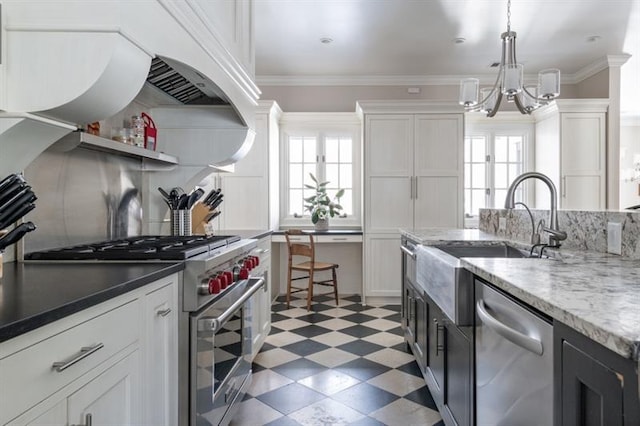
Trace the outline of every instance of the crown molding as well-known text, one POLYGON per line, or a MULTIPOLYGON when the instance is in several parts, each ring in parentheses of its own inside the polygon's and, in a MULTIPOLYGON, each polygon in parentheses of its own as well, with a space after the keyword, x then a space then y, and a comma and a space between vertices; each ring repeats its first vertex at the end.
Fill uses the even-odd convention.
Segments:
MULTIPOLYGON (((455 86, 459 85, 461 80, 470 77, 469 75, 435 75, 431 76, 425 75, 396 75, 328 76, 314 76, 256 75, 256 83, 260 86, 455 86)), ((610 67, 620 67, 632 56, 625 54, 611 55, 601 58, 572 74, 562 74, 562 84, 576 84, 610 67)), ((480 84, 491 85, 495 82, 496 73, 472 76, 480 80, 480 84)), ((524 75, 525 84, 537 82, 537 75, 524 75)))
POLYGON ((316 125, 321 123, 333 125, 352 125, 361 126, 361 120, 355 112, 283 112, 280 118, 280 124, 292 124, 305 126, 310 125, 316 125))
POLYGON ((452 101, 437 101, 415 100, 391 100, 367 101, 357 101, 356 106, 356 111, 359 116, 363 114, 409 113, 464 113, 464 108, 456 102, 452 101))

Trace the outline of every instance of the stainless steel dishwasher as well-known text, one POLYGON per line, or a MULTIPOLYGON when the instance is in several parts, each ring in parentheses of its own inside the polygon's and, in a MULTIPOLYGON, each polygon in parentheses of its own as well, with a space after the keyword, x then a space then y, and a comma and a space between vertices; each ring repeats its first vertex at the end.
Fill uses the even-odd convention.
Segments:
POLYGON ((476 319, 475 335, 476 349, 476 426, 549 426, 553 424, 553 345, 552 324, 536 312, 504 295, 476 278, 475 285, 476 319))

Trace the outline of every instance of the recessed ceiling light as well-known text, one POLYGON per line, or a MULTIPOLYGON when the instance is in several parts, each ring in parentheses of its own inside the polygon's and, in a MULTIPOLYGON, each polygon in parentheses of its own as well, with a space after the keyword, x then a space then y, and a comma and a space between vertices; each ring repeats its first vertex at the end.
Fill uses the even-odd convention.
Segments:
POLYGON ((458 37, 453 40, 455 44, 463 44, 466 40, 466 39, 462 37, 458 37))
POLYGON ((601 38, 602 37, 597 35, 593 35, 588 37, 587 36, 586 41, 589 43, 591 43, 599 41, 601 38))
POLYGON ((320 37, 320 42, 324 44, 329 44, 333 42, 333 39, 332 39, 328 37, 322 37, 321 39, 320 37))

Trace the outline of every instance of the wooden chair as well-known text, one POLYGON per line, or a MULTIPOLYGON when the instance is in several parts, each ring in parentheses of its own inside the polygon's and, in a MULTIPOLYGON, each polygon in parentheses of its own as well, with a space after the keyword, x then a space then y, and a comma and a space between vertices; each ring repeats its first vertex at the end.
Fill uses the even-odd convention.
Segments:
POLYGON ((298 229, 292 229, 285 232, 285 236, 288 249, 288 265, 287 294, 286 299, 288 308, 290 304, 291 293, 307 291, 307 310, 310 310, 311 302, 313 295, 313 285, 332 286, 336 301, 336 305, 338 305, 338 300, 337 279, 336 270, 339 266, 338 264, 319 262, 315 260, 315 248, 313 236, 298 229), (316 280, 315 275, 318 272, 329 271, 330 269, 332 273, 332 278, 324 280, 316 280), (303 287, 297 287, 292 285, 292 281, 307 279, 307 286, 303 287), (294 263, 294 256, 299 256, 309 259, 301 263, 294 263), (300 271, 308 274, 300 277, 292 277, 293 271, 300 271))

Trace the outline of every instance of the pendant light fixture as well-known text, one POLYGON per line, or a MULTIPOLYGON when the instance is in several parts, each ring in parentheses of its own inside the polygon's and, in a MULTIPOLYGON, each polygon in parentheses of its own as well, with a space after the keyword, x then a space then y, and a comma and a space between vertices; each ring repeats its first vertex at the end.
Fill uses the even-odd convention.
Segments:
POLYGON ((460 96, 459 103, 464 106, 467 111, 482 111, 492 118, 497 113, 504 96, 508 102, 514 102, 519 111, 523 114, 528 114, 559 96, 560 92, 560 69, 546 69, 539 72, 537 86, 525 86, 523 82, 523 65, 518 63, 516 59, 516 32, 511 31, 510 25, 511 11, 510 13, 511 0, 508 0, 507 9, 507 31, 501 34, 502 44, 502 55, 498 75, 493 87, 479 89, 479 80, 475 78, 462 79, 460 86, 460 96))

